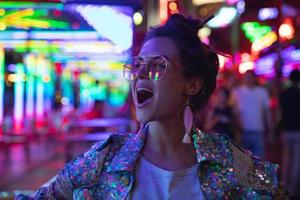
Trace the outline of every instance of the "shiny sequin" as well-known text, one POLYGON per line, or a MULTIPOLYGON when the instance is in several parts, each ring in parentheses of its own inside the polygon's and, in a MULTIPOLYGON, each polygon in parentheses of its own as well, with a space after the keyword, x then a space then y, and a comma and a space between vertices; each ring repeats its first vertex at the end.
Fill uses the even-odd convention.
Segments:
MULTIPOLYGON (((123 135, 112 135, 106 142, 96 144, 87 152, 66 166, 53 181, 46 186, 41 188, 33 195, 34 199, 57 199, 57 193, 69 199, 125 199, 133 188, 134 173, 134 169, 145 140, 147 130, 147 126, 144 130, 137 134, 123 135)), ((201 187, 207 199, 272 199, 274 194, 278 186, 277 171, 278 166, 251 156, 253 164, 253 171, 248 172, 247 180, 243 182, 237 176, 238 169, 236 169, 234 164, 240 160, 235 160, 230 146, 231 142, 226 136, 213 133, 209 135, 195 128, 192 133, 193 143, 196 150, 199 165, 197 174, 200 180, 201 187)), ((20 195, 15 199, 30 199, 32 198, 20 195)), ((249 154, 240 150, 243 157, 249 154)))

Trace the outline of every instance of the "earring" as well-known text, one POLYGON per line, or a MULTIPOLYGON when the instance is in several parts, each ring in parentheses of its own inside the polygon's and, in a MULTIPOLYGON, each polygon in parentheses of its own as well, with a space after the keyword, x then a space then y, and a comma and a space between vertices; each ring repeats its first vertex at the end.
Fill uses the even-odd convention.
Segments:
POLYGON ((184 137, 182 141, 183 143, 190 144, 191 142, 191 136, 190 136, 193 123, 193 115, 188 98, 187 97, 187 101, 186 106, 184 110, 184 120, 185 132, 186 130, 184 137))

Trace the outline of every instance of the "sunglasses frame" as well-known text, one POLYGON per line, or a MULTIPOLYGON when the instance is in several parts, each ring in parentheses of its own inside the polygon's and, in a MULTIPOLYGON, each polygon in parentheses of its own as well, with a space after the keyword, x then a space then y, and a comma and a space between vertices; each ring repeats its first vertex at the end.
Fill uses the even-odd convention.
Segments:
MULTIPOLYGON (((164 76, 168 68, 169 62, 168 58, 162 55, 153 55, 151 56, 133 56, 131 60, 137 59, 141 60, 141 64, 144 65, 146 65, 146 73, 149 80, 157 81, 161 80, 164 76), (156 65, 158 65, 163 62, 165 62, 165 69, 162 76, 158 79, 151 79, 149 73, 150 73, 149 66, 149 62, 154 59, 159 57, 160 58, 162 58, 162 60, 161 62, 156 65)), ((132 68, 133 67, 126 67, 132 64, 130 64, 125 63, 123 69, 123 78, 124 76, 125 80, 130 81, 136 80, 138 76, 136 75, 132 76, 135 73, 130 72, 131 73, 131 76, 129 77, 133 77, 134 78, 125 78, 129 76, 124 75, 129 72, 124 70, 127 69, 125 68, 129 69, 131 68, 132 71, 132 68)), ((139 68, 138 72, 140 70, 139 68)))

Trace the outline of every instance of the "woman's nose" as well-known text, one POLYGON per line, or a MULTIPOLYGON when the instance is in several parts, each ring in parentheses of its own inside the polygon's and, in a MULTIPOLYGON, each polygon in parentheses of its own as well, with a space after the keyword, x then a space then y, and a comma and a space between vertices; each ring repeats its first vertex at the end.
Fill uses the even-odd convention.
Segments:
POLYGON ((147 64, 142 64, 144 65, 140 65, 142 66, 138 69, 137 74, 137 78, 142 79, 147 79, 148 78, 147 73, 147 64))

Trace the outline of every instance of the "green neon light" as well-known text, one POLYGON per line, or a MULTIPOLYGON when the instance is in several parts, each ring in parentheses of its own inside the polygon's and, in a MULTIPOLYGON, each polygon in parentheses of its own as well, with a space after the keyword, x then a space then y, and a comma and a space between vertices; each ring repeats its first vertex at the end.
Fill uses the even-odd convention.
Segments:
POLYGON ((27 8, 42 8, 53 9, 57 9, 62 10, 64 7, 65 6, 61 3, 46 3, 38 2, 40 3, 32 2, 0 2, 0 8, 5 8, 3 9, 12 8, 18 9, 27 8))
POLYGON ((70 27, 69 23, 63 21, 50 19, 44 19, 41 17, 47 16, 49 12, 45 9, 35 9, 37 10, 29 9, 25 9, 23 10, 14 10, 6 12, 5 14, 0 17, 0 23, 4 25, 6 26, 4 27, 14 27, 26 29, 30 28, 30 27, 47 29, 52 28, 65 29, 70 27), (11 19, 12 17, 16 18, 12 21, 11 19))
POLYGON ((92 86, 91 85, 90 91, 91 89, 91 98, 95 100, 100 100, 105 101, 107 97, 107 86, 104 84, 100 84, 96 85, 96 84, 92 86))
POLYGON ((55 44, 49 43, 46 41, 42 41, 42 40, 38 42, 34 41, 28 41, 28 43, 23 43, 25 44, 18 45, 15 47, 15 51, 19 53, 33 52, 36 53, 58 53, 60 52, 60 48, 59 46, 55 44), (32 42, 34 43, 29 43, 32 42))
POLYGON ((66 22, 64 22, 56 20, 42 20, 48 22, 50 24, 51 28, 56 28, 65 29, 70 27, 70 25, 66 22))
POLYGON ((3 104, 4 100, 4 66, 5 62, 4 61, 5 57, 4 54, 4 50, 3 46, 0 45, 0 125, 2 124, 3 118, 3 110, 4 102, 3 104))
MULTIPOLYGON (((37 17, 46 16, 49 14, 48 10, 44 9, 37 9, 33 11, 35 12, 34 13, 32 17, 39 18, 37 17)), ((24 18, 26 18, 25 16, 24 18)))
POLYGON ((123 88, 122 86, 121 86, 114 88, 111 89, 110 94, 108 101, 114 106, 120 106, 124 104, 128 95, 129 90, 129 86, 124 84, 123 88))
POLYGON ((241 25, 241 29, 244 31, 246 38, 248 38, 252 43, 260 39, 267 34, 272 31, 272 28, 270 26, 259 24, 261 23, 255 22, 246 22, 241 25))

